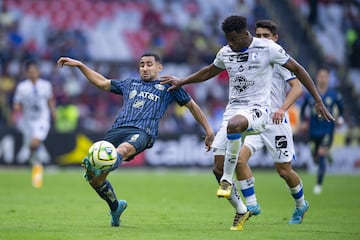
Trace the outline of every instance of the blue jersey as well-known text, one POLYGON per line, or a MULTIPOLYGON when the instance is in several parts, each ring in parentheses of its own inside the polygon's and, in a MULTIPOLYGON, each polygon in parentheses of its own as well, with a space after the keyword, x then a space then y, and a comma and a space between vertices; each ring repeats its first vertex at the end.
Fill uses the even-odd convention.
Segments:
POLYGON ((170 86, 170 84, 161 85, 158 80, 148 82, 138 79, 127 79, 125 80, 111 80, 111 92, 118 94, 123 96, 123 106, 119 113, 118 113, 112 128, 116 128, 126 126, 130 126, 140 128, 155 139, 157 135, 160 120, 171 103, 175 101, 182 106, 188 103, 191 99, 189 95, 181 88, 168 91, 167 90, 170 86))
MULTIPOLYGON (((310 94, 306 94, 303 103, 301 107, 301 119, 302 121, 309 117, 309 135, 314 137, 319 136, 323 136, 327 134, 333 134, 335 127, 335 122, 329 122, 323 118, 319 118, 315 108, 315 101, 310 94), (306 110, 309 106, 310 114, 306 117, 306 110)), ((342 97, 340 93, 333 89, 329 89, 321 96, 322 100, 330 113, 336 117, 343 116, 343 106, 342 97)))

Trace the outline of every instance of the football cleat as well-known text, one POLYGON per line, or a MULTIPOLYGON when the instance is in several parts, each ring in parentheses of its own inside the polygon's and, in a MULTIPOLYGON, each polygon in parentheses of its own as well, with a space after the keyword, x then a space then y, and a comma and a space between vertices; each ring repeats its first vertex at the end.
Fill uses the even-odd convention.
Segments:
POLYGON ((124 200, 119 200, 118 203, 118 208, 114 211, 110 211, 111 219, 111 226, 116 226, 114 227, 120 226, 120 217, 121 215, 127 207, 127 202, 124 200))
POLYGON ((243 230, 243 226, 245 222, 245 221, 249 219, 251 215, 250 211, 245 212, 247 213, 243 213, 245 214, 236 213, 234 217, 233 224, 230 229, 231 230, 235 230, 239 231, 243 230))
POLYGON ((259 204, 254 205, 256 206, 252 206, 248 205, 247 208, 250 212, 251 214, 251 216, 256 216, 260 214, 261 213, 261 209, 259 205, 259 204))
POLYGON ((298 224, 302 223, 304 216, 304 215, 309 208, 309 204, 306 200, 305 202, 305 206, 301 208, 296 208, 291 218, 288 223, 291 224, 298 224))
POLYGON ((43 184, 43 166, 40 164, 34 164, 32 168, 32 184, 34 188, 41 188, 43 184))
POLYGON ((220 197, 229 198, 231 194, 232 188, 232 184, 224 180, 220 182, 220 185, 217 191, 217 193, 216 193, 218 197, 220 197))

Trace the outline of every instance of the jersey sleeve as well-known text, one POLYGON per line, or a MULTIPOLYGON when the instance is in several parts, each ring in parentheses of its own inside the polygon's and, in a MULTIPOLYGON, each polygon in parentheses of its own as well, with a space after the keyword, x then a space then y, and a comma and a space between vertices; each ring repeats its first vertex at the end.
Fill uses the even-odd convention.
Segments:
POLYGON ((14 99, 13 97, 13 102, 14 104, 21 103, 22 101, 22 90, 21 85, 18 85, 15 90, 14 99))
POLYGON ((290 57, 287 53, 281 46, 276 43, 272 41, 269 41, 270 59, 271 62, 275 64, 283 65, 288 61, 290 57))
POLYGON ((187 92, 182 88, 178 88, 178 89, 171 90, 171 94, 172 94, 175 101, 181 106, 182 106, 188 103, 191 99, 191 98, 187 92))
POLYGON ((226 68, 224 63, 223 60, 223 47, 217 54, 215 60, 214 58, 213 64, 217 67, 221 69, 225 69, 226 68))
POLYGON ((116 94, 123 95, 124 90, 127 85, 128 81, 129 80, 111 80, 111 86, 110 90, 111 92, 116 94))
POLYGON ((282 79, 287 82, 288 81, 292 80, 296 78, 295 74, 284 67, 280 66, 279 67, 279 73, 282 79))

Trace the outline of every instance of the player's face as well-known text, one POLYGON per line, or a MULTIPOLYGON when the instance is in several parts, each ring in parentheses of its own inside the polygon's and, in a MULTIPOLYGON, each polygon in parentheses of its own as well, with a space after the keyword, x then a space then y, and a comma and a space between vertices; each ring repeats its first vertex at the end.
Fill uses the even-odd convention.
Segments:
POLYGON ((26 71, 26 75, 28 79, 33 80, 34 80, 38 79, 40 74, 39 71, 38 67, 35 65, 30 65, 26 71))
POLYGON ((225 34, 225 37, 227 41, 227 43, 232 50, 232 51, 236 52, 240 52, 242 49, 247 48, 250 44, 251 39, 250 35, 248 31, 244 30, 243 32, 239 33, 238 33, 234 31, 225 34))
POLYGON ((278 39, 278 35, 273 35, 271 31, 267 28, 263 28, 259 27, 260 28, 256 28, 255 33, 256 31, 256 37, 261 38, 267 38, 265 39, 273 40, 275 43, 278 39))
POLYGON ((317 74, 317 85, 322 88, 326 88, 328 86, 329 78, 329 73, 328 71, 324 69, 320 69, 317 74))
POLYGON ((139 64, 139 72, 142 80, 145 81, 150 81, 157 80, 158 78, 158 74, 161 72, 162 68, 162 64, 161 64, 158 62, 156 62, 154 57, 152 56, 145 56, 141 58, 139 64))

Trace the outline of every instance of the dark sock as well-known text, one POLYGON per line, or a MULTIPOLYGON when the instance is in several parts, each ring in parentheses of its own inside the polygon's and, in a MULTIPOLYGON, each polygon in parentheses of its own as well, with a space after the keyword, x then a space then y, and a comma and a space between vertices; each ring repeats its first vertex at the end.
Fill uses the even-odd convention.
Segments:
POLYGON ((94 188, 94 189, 102 199, 104 199, 107 203, 108 204, 111 211, 115 211, 118 207, 118 201, 112 186, 109 181, 106 180, 104 184, 101 186, 97 188, 94 188))
POLYGON ((318 162, 319 166, 318 171, 317 184, 322 185, 326 169, 326 160, 325 156, 319 156, 318 158, 318 162))
POLYGON ((214 175, 218 183, 220 183, 222 176, 217 174, 214 172, 214 175))

